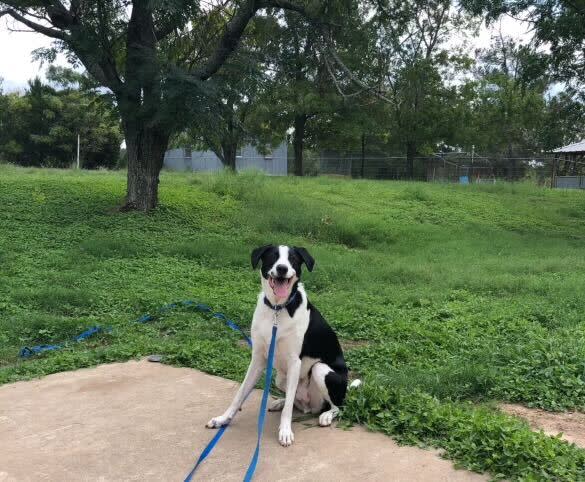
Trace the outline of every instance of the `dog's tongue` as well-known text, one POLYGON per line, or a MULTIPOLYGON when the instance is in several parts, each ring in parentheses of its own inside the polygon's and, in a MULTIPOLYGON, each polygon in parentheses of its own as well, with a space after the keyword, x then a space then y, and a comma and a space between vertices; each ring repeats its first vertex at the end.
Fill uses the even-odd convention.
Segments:
POLYGON ((274 293, 277 298, 284 298, 288 296, 288 282, 284 281, 275 280, 273 290, 274 293))

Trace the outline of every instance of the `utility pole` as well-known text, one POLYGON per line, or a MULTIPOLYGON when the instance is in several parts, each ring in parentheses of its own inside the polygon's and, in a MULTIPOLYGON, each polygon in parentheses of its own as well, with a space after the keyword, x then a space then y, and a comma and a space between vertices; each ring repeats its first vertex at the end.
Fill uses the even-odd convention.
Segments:
POLYGON ((79 169, 80 167, 80 134, 78 134, 77 139, 77 153, 76 164, 76 168, 79 169))
POLYGON ((365 176, 365 135, 366 134, 362 133, 361 142, 361 178, 363 179, 365 176))

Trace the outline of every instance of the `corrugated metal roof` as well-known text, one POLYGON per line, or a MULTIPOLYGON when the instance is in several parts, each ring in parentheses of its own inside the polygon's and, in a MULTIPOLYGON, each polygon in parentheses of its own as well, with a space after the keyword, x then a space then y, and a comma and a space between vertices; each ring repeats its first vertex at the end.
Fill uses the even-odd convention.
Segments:
POLYGON ((554 150, 551 152, 558 153, 570 153, 585 152, 585 140, 579 142, 571 144, 568 145, 554 150))

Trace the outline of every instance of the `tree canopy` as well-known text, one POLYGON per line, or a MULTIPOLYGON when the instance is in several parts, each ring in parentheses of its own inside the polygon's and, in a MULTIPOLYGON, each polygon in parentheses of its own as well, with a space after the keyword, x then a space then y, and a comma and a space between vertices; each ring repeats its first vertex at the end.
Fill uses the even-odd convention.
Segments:
POLYGON ((482 150, 502 159, 534 155, 584 135, 584 9, 579 2, 560 0, 412 0, 213 0, 202 2, 183 0, 105 0, 97 2, 74 0, 24 1, 0 1, 0 16, 11 17, 19 28, 28 28, 54 39, 53 47, 36 52, 39 57, 49 61, 63 51, 74 65, 86 68, 83 76, 71 70, 52 70, 49 85, 33 80, 25 96, 1 96, 0 123, 14 125, 0 136, 3 157, 50 165, 65 165, 71 161, 71 138, 84 124, 100 125, 99 135, 84 134, 87 168, 95 164, 90 154, 115 143, 115 126, 120 125, 128 151, 128 182, 125 208, 147 210, 157 205, 159 173, 169 142, 213 151, 228 169, 236 169, 236 153, 243 144, 255 144, 262 150, 290 135, 295 175, 306 174, 306 151, 361 152, 359 175, 364 175, 367 149, 389 156, 406 156, 405 176, 418 177, 424 166, 416 159, 441 151, 482 150), (524 43, 497 34, 490 44, 473 52, 468 42, 483 21, 492 22, 504 13, 522 18, 533 27, 534 39, 524 43), (90 93, 100 100, 87 105, 90 93), (72 106, 61 107, 67 95, 72 106), (22 147, 28 131, 27 149, 22 147), (5 109, 18 114, 13 119, 5 109))
POLYGON ((119 160, 120 146, 123 138, 117 113, 109 96, 101 94, 91 87, 91 80, 68 69, 50 68, 47 76, 50 84, 44 83, 38 78, 31 80, 25 93, 22 95, 15 93, 0 96, 0 158, 13 163, 26 166, 59 167, 68 167, 76 161, 78 135, 80 142, 80 167, 91 169, 102 167, 107 168, 115 168, 119 160))

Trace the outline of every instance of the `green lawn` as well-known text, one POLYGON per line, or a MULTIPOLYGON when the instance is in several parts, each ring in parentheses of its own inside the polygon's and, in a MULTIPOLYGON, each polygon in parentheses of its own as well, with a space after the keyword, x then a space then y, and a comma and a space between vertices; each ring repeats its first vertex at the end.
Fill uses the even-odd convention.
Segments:
POLYGON ((552 410, 585 409, 585 192, 552 191, 527 185, 466 186, 328 179, 269 178, 251 173, 235 176, 164 174, 161 181, 161 206, 149 215, 115 212, 124 195, 125 175, 118 173, 22 169, 0 165, 0 384, 54 372, 161 352, 169 363, 190 366, 235 379, 242 379, 250 355, 236 334, 220 323, 182 307, 144 325, 128 321, 174 300, 197 299, 249 326, 260 282, 248 263, 251 247, 270 242, 303 245, 316 257, 315 272, 303 274, 308 293, 343 340, 350 368, 366 382, 363 388, 352 393, 342 417, 349 422, 362 423, 407 442, 438 446, 460 465, 501 477, 523 480, 585 480, 585 452, 559 440, 530 431, 526 425, 496 411, 493 401, 507 400, 552 410), (17 359, 20 346, 64 342, 96 323, 113 331, 25 361, 17 359))

